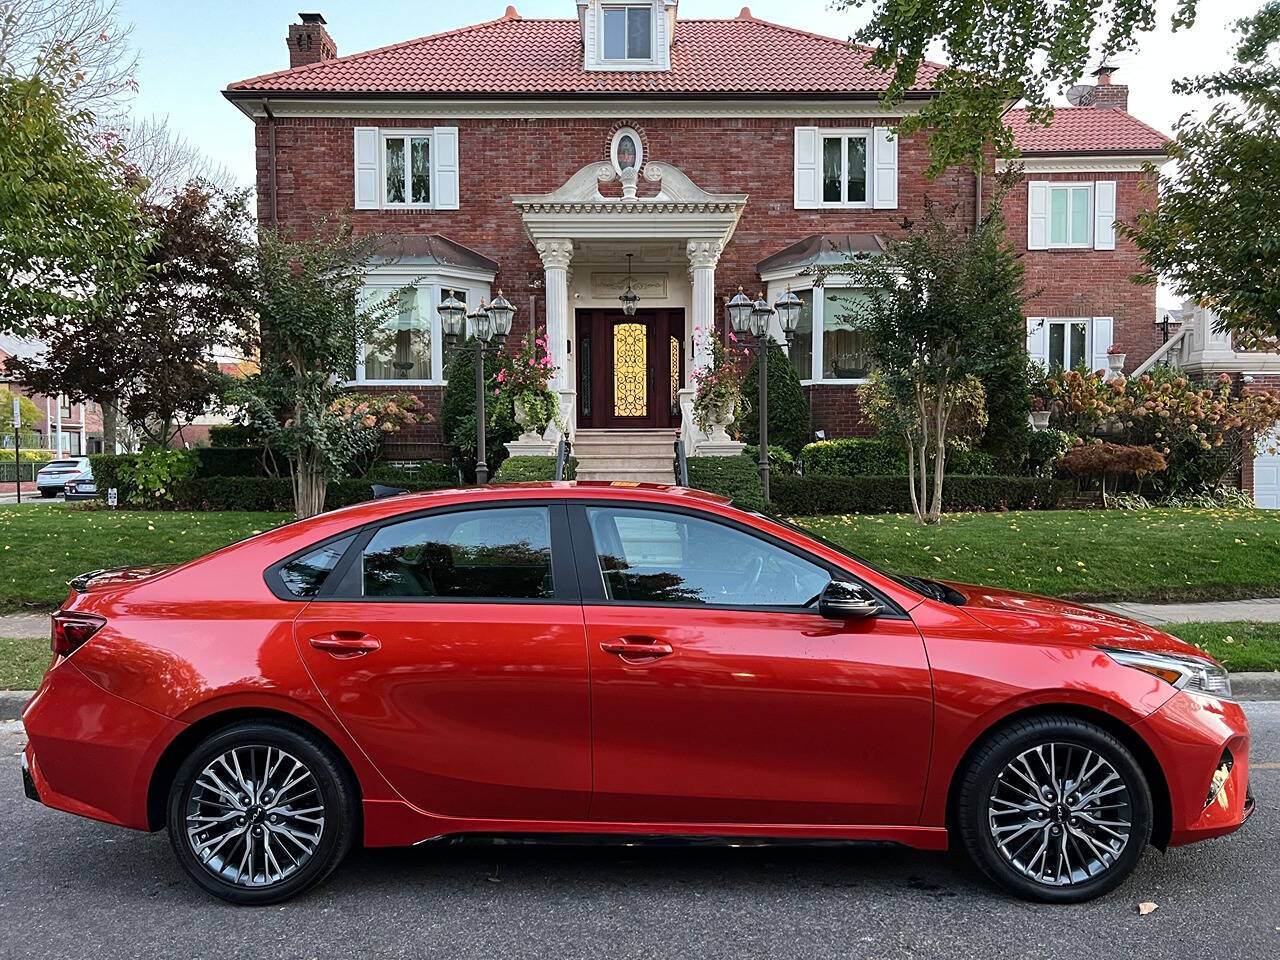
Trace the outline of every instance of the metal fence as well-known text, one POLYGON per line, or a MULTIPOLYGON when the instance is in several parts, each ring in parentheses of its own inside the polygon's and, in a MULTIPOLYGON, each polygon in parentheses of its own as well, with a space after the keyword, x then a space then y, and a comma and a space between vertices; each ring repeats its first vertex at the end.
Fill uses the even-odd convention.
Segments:
POLYGON ((44 466, 44 462, 30 461, 21 461, 15 465, 13 461, 0 460, 0 484, 7 483, 11 484, 15 482, 15 474, 19 472, 22 482, 35 482, 36 475, 40 468, 44 466))

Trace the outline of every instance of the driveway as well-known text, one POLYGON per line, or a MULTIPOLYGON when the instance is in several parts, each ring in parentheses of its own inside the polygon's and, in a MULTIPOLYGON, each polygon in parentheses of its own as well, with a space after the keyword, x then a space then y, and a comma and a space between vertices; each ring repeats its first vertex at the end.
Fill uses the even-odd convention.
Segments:
POLYGON ((321 888, 295 902, 261 909, 231 908, 202 894, 179 872, 163 834, 150 836, 118 830, 47 810, 21 796, 17 756, 24 737, 16 722, 0 726, 4 773, 0 780, 0 957, 186 958, 509 958, 821 958, 1155 958, 1168 957, 1263 958, 1280 953, 1280 702, 1246 704, 1254 731, 1254 786, 1261 809, 1237 836, 1160 854, 1150 849, 1130 882, 1104 900, 1069 908, 1015 902, 992 890, 957 858, 885 848, 771 849, 427 848, 357 853, 321 888), (1140 917, 1138 902, 1156 901, 1159 910, 1140 917))

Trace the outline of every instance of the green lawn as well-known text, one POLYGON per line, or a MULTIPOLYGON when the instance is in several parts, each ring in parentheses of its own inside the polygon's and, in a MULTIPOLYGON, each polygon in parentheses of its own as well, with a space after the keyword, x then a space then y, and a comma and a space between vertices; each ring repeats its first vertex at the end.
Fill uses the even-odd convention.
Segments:
POLYGON ((858 515, 798 518, 797 522, 875 562, 900 572, 1009 588, 1058 597, 1099 600, 1181 600, 1241 598, 1280 595, 1280 511, 1208 509, 1153 509, 1144 511, 1046 511, 947 515, 939 525, 920 528, 911 517, 858 515))
POLYGON ((35 690, 51 660, 50 642, 48 638, 0 638, 0 690, 35 690))
POLYGON ((1232 671, 1269 671, 1280 670, 1280 624, 1252 621, 1232 621, 1228 622, 1197 622, 1161 625, 1160 629, 1172 634, 1204 650, 1232 671))
POLYGON ((182 562, 291 519, 288 515, 271 513, 106 511, 59 503, 0 506, 0 612, 48 611, 57 607, 68 595, 67 581, 75 575, 94 569, 133 564, 182 562))

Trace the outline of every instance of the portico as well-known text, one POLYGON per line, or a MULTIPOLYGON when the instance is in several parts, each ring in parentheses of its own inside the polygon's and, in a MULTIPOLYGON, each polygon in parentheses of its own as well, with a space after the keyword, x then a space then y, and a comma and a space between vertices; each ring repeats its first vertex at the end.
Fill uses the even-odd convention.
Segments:
POLYGON ((539 195, 518 195, 513 198, 526 232, 542 260, 545 272, 546 324, 562 412, 571 433, 582 420, 592 425, 652 427, 667 425, 657 404, 676 402, 689 449, 698 441, 688 412, 692 397, 688 375, 708 359, 694 353, 695 331, 716 329, 718 317, 714 294, 715 270, 723 249, 733 235, 748 198, 746 194, 709 194, 671 164, 651 160, 638 170, 602 160, 583 167, 555 192, 539 195), (618 297, 625 290, 627 254, 632 254, 632 288, 639 296, 635 317, 624 317, 618 297), (617 182, 619 196, 604 196, 600 186, 617 182))

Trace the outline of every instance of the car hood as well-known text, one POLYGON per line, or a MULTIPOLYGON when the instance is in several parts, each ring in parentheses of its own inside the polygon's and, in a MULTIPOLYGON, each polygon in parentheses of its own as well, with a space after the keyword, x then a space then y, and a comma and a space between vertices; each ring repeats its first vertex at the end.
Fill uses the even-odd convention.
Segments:
POLYGON ((1008 590, 958 583, 947 583, 965 597, 964 612, 987 628, 999 631, 1007 639, 1037 643, 1048 641, 1086 646, 1106 645, 1120 648, 1207 658, 1204 652, 1156 628, 1117 614, 1081 604, 1008 590))

